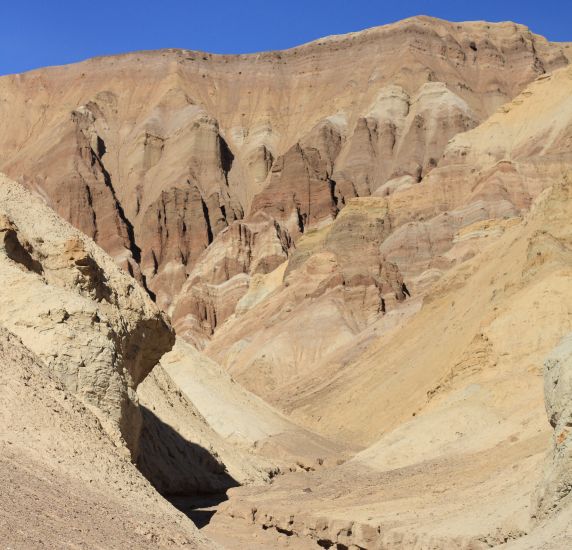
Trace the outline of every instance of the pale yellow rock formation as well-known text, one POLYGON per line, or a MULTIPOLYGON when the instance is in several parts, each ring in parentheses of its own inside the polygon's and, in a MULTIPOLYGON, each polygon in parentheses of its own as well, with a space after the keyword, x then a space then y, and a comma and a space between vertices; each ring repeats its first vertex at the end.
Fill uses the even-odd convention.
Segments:
POLYGON ((141 420, 135 392, 137 386, 174 342, 174 336, 168 322, 142 288, 124 272, 90 239, 61 219, 39 199, 19 185, 0 174, 0 323, 22 338, 23 342, 45 362, 54 377, 95 412, 118 445, 125 444, 136 458, 141 420))

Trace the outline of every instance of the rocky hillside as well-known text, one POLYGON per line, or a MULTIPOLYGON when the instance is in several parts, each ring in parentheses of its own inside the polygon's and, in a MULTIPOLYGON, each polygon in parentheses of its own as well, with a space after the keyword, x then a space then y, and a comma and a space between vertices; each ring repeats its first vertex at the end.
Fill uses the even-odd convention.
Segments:
POLYGON ((331 221, 351 197, 385 193, 401 185, 414 185, 437 165, 449 138, 478 124, 538 76, 568 63, 563 47, 533 34, 525 27, 513 24, 453 23, 422 17, 359 33, 325 39, 286 51, 237 56, 219 56, 182 50, 144 52, 92 60, 75 65, 46 69, 0 79, 0 114, 5 130, 0 140, 0 169, 44 198, 55 211, 92 238, 155 294, 162 309, 176 308, 175 320, 191 340, 202 344, 233 311, 251 275, 268 273, 289 256, 293 243, 305 230, 331 221), (174 300, 188 278, 182 300, 174 300))
POLYGON ((59 218, 41 199, 34 197, 19 185, 0 174, 0 324, 15 333, 49 368, 50 374, 94 412, 118 445, 126 445, 133 456, 137 456, 141 417, 135 394, 136 387, 149 373, 164 353, 170 350, 174 342, 174 334, 166 318, 159 311, 144 290, 87 237, 59 218))
POLYGON ((150 541, 157 547, 215 548, 197 533, 192 523, 161 498, 155 490, 166 496, 221 492, 240 483, 264 483, 277 474, 335 464, 357 449, 340 445, 296 425, 257 397, 235 383, 223 369, 181 340, 173 349, 175 338, 169 323, 144 289, 89 238, 81 233, 21 186, 0 174, 0 400, 0 442, 3 467, 0 527, 0 541, 9 540, 15 549, 83 545, 110 548, 147 548, 150 541), (95 507, 98 511, 95 517, 89 517, 95 507), (54 504, 59 512, 48 512, 54 504))
MULTIPOLYGON (((539 79, 474 130, 459 135, 450 142, 439 165, 415 187, 396 191, 387 197, 354 198, 332 224, 317 231, 308 231, 300 240, 282 276, 267 275, 245 296, 244 305, 253 296, 265 296, 253 309, 240 308, 220 329, 206 348, 207 353, 226 365, 239 381, 324 433, 340 433, 366 444, 372 443, 379 435, 417 411, 421 403, 412 394, 404 401, 401 396, 407 364, 416 370, 407 384, 421 395, 432 391, 438 380, 429 381, 429 364, 434 364, 444 376, 447 363, 462 363, 473 338, 477 349, 479 328, 487 321, 484 307, 459 310, 451 306, 431 313, 430 306, 449 284, 448 272, 484 262, 482 251, 525 217, 533 204, 550 186, 568 176, 572 156, 569 149, 572 114, 572 71, 567 67, 539 79), (338 404, 349 399, 353 404, 349 413, 338 404), (381 413, 377 411, 380 398, 388 404, 381 413), (400 281, 405 281, 409 295, 399 289, 400 281), (448 346, 441 346, 445 334, 448 346), (383 302, 376 298, 379 289, 383 302)), ((489 281, 483 281, 469 298, 475 305, 493 289, 493 280, 506 272, 523 278, 508 265, 494 268, 489 281)))
MULTIPOLYGON (((252 488, 234 490, 225 510, 229 518, 311 539, 322 546, 476 548, 501 545, 515 538, 514 548, 564 548, 570 543, 570 531, 563 527, 569 516, 568 385, 564 367, 570 359, 567 340, 551 351, 570 330, 569 274, 571 269, 569 220, 571 205, 570 185, 571 69, 565 68, 538 79, 474 130, 458 135, 449 143, 438 166, 414 188, 400 189, 383 198, 353 199, 331 225, 303 235, 281 276, 267 275, 249 293, 254 309, 242 308, 217 333, 206 350, 225 361, 238 378, 316 430, 369 446, 336 471, 284 477, 265 492, 252 488), (350 311, 356 292, 348 282, 354 269, 366 277, 370 264, 383 254, 398 266, 411 296, 385 287, 393 302, 392 307, 382 306, 365 327, 356 328, 356 315, 344 318, 338 313, 350 311), (355 232, 330 240, 351 216, 355 232), (338 288, 329 282, 340 276, 347 281, 338 288), (546 419, 543 386, 553 435, 546 419), (387 218, 398 227, 387 231, 387 218), (541 367, 547 355, 545 381, 541 367)), ((365 312, 368 302, 363 297, 356 311, 365 312)), ((215 520, 224 525, 227 520, 222 512, 215 520)))
POLYGON ((216 493, 241 484, 263 484, 280 474, 302 470, 314 470, 332 466, 351 457, 359 448, 342 442, 337 443, 301 427, 287 418, 261 399, 236 383, 223 368, 180 339, 171 352, 163 356, 160 363, 137 390, 144 417, 139 468, 161 493, 167 495, 188 495, 197 492, 216 493))
POLYGON ((1 449, 0 534, 21 548, 51 546, 62 539, 71 547, 215 547, 203 534, 230 548, 391 548, 565 548, 570 546, 570 363, 572 243, 572 73, 570 44, 553 44, 516 23, 450 23, 425 16, 358 33, 322 39, 287 51, 229 57, 182 50, 139 52, 0 78, 0 169, 17 182, 0 175, 0 394, 1 449), (202 493, 215 493, 222 503, 201 534, 158 493, 183 502, 202 493), (47 501, 60 504, 51 515, 47 501))
POLYGON ((0 176, 0 382, 0 542, 10 548, 149 548, 149 543, 158 548, 216 548, 197 532, 193 524, 162 499, 131 462, 140 452, 139 439, 143 420, 134 390, 174 342, 173 330, 143 289, 89 239, 60 218, 40 200, 32 196, 18 184, 0 176))
POLYGON ((126 458, 120 455, 96 416, 58 380, 53 377, 45 363, 26 348, 18 337, 4 329, 0 328, 0 453, 0 539, 4 546, 20 550, 42 548, 150 548, 217 548, 203 538, 189 520, 164 501, 126 458))
POLYGON ((374 443, 336 470, 279 478, 268 491, 252 487, 231 490, 231 499, 215 521, 245 521, 265 529, 276 529, 325 543, 367 548, 390 547, 485 548, 523 537, 562 509, 566 515, 568 497, 569 431, 567 427, 569 392, 564 366, 569 359, 566 341, 547 361, 546 394, 549 417, 554 427, 554 449, 550 455, 550 428, 544 408, 542 363, 570 328, 569 274, 572 266, 569 254, 570 236, 567 221, 572 206, 570 182, 560 182, 543 194, 530 216, 488 237, 480 254, 452 269, 433 289, 420 311, 390 332, 375 338, 361 354, 354 350, 351 362, 334 374, 321 375, 322 387, 304 401, 304 408, 314 410, 316 422, 348 438, 357 437, 374 443))

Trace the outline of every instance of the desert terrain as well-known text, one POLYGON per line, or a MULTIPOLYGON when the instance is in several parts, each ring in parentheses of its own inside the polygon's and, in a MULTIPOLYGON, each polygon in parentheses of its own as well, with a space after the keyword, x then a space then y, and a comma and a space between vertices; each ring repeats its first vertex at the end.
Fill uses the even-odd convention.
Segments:
POLYGON ((572 122, 572 44, 551 42, 516 23, 452 22, 422 16, 348 35, 332 36, 287 50, 244 55, 220 55, 177 49, 135 52, 0 77, 0 412, 0 549, 69 549, 175 548, 389 550, 565 549, 572 546, 572 122))

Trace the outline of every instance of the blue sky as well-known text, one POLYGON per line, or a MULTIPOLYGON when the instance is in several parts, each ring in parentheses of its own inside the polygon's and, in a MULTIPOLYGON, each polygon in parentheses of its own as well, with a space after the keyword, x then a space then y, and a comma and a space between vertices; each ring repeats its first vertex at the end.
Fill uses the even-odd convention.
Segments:
POLYGON ((19 72, 42 66, 68 63, 94 56, 144 49, 175 47, 222 53, 241 53, 290 47, 325 35, 349 32, 387 23, 413 15, 426 14, 455 21, 483 19, 491 21, 513 20, 528 25, 532 30, 553 40, 572 41, 572 0, 285 0, 95 0, 0 0, 0 74, 19 72))

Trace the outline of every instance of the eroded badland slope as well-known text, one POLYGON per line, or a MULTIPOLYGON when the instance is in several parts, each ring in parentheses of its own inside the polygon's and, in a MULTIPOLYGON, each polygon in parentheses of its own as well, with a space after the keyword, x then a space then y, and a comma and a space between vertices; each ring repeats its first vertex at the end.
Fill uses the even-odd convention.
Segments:
POLYGON ((99 248, 17 184, 2 177, 0 181, 0 287, 1 312, 0 345, 0 485, 0 542, 6 548, 137 548, 216 547, 200 535, 192 523, 163 500, 131 462, 138 453, 141 417, 134 389, 164 352, 172 346, 173 336, 169 324, 144 291, 99 248))
POLYGON ((569 44, 553 44, 516 23, 455 23, 420 17, 354 34, 326 38, 288 51, 224 57, 183 50, 140 52, 0 78, 0 169, 13 179, 0 178, 0 443, 1 447, 0 542, 23 548, 59 547, 215 547, 204 535, 229 548, 564 548, 570 545, 570 362, 572 246, 572 74, 569 44), (202 494, 228 495, 201 533, 158 494, 184 501, 202 494))

